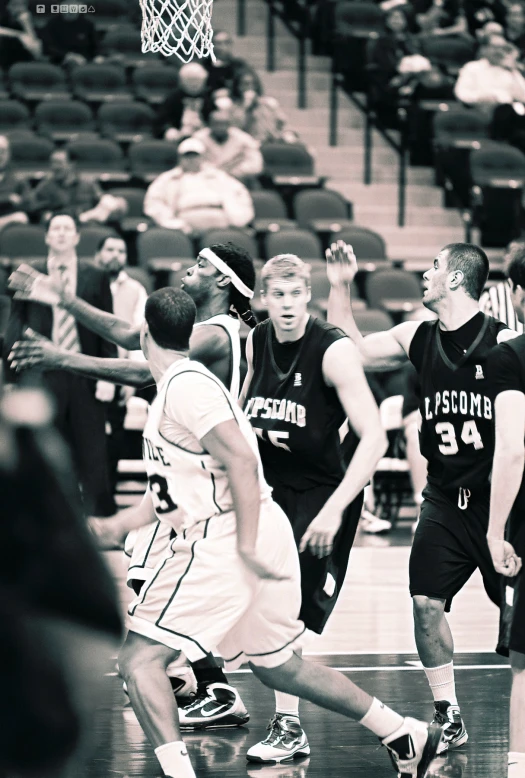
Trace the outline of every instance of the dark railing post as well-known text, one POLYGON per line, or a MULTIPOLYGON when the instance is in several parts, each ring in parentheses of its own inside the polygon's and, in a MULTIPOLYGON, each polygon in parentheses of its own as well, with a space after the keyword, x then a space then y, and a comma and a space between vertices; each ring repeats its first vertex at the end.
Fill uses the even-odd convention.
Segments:
POLYGON ((246 32, 246 0, 237 0, 237 36, 241 37, 245 36, 246 32))
POLYGON ((364 183, 367 185, 371 184, 372 180, 372 167, 374 115, 369 103, 368 96, 366 96, 365 111, 364 144, 364 169, 363 173, 364 183))
POLYGON ((275 72, 275 12, 273 0, 268 0, 267 5, 268 5, 267 28, 267 61, 266 68, 268 72, 275 72))
POLYGON ((408 149, 408 114, 406 109, 402 108, 399 111, 399 116, 401 120, 401 131, 399 157, 398 186, 398 226, 405 227, 406 205, 406 177, 408 149))
POLYGON ((305 30, 303 21, 301 22, 300 27, 298 43, 298 109, 305 109, 307 106, 307 77, 306 40, 305 30))
POLYGON ((331 69, 330 98, 329 113, 329 146, 337 146, 338 140, 338 83, 339 79, 336 70, 335 58, 332 56, 331 69))

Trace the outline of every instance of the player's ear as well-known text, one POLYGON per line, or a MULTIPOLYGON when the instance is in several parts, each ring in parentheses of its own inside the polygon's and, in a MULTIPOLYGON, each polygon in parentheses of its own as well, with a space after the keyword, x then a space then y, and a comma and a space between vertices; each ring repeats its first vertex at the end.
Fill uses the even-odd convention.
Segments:
POLYGON ((458 270, 454 270, 450 275, 450 286, 455 289, 459 287, 463 283, 464 275, 462 271, 458 270))
POLYGON ((308 284, 307 289, 307 302, 308 304, 311 300, 312 295, 311 290, 311 288, 308 284))
POLYGON ((217 285, 222 288, 224 288, 230 284, 231 283, 231 279, 230 277, 226 275, 221 275, 217 280, 217 285))

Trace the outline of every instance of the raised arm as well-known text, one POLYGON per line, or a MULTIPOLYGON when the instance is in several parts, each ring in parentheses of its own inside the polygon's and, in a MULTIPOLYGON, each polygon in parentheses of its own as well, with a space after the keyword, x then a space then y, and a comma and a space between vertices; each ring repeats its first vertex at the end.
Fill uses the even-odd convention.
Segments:
POLYGON ((355 345, 345 338, 335 342, 326 351, 323 360, 323 374, 326 384, 335 388, 342 406, 360 441, 342 481, 309 527, 301 541, 300 551, 308 545, 314 554, 320 557, 330 554, 335 536, 341 525, 344 511, 362 490, 374 474, 378 461, 385 453, 387 446, 387 439, 381 423, 378 409, 363 371, 359 354, 355 345))
POLYGON ((351 285, 357 272, 357 262, 351 246, 339 241, 326 252, 327 272, 330 283, 327 320, 342 329, 357 346, 365 369, 378 370, 388 370, 398 366, 407 360, 411 343, 420 322, 405 322, 381 333, 376 333, 363 337, 356 324, 353 314, 351 302, 351 285))
POLYGON ((28 265, 22 264, 14 271, 9 280, 9 288, 15 291, 15 299, 22 300, 29 300, 49 305, 60 305, 68 310, 80 324, 91 330, 101 337, 129 351, 140 349, 140 328, 136 327, 108 312, 95 307, 83 300, 55 286, 50 277, 35 270, 28 265))

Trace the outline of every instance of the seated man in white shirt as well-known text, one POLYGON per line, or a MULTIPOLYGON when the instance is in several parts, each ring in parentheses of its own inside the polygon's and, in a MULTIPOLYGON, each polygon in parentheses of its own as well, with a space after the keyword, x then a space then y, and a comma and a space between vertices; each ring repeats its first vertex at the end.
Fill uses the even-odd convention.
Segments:
POLYGON ((194 136, 205 145, 205 160, 232 176, 249 184, 263 171, 264 163, 259 142, 250 135, 237 127, 232 126, 232 118, 230 110, 224 109, 212 112, 209 117, 209 126, 198 131, 194 136))
POLYGON ((197 236, 209 229, 246 226, 254 217, 254 210, 250 194, 244 185, 227 173, 204 162, 205 147, 201 141, 193 137, 183 141, 178 148, 179 166, 162 174, 152 182, 146 193, 144 203, 144 213, 154 220, 157 225, 171 229, 181 230, 187 234, 197 236))
POLYGON ((497 105, 502 104, 525 103, 525 79, 517 65, 519 50, 501 36, 493 35, 481 50, 481 58, 467 63, 461 68, 455 87, 455 94, 458 100, 468 105, 473 106, 491 114, 497 105))

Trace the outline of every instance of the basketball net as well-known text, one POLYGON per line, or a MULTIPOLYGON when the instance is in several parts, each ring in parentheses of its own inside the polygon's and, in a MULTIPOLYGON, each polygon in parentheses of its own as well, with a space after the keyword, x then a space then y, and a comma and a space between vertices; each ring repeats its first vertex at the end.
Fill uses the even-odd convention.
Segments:
POLYGON ((212 42, 213 32, 211 21, 213 0, 153 0, 139 0, 143 15, 142 26, 142 52, 159 52, 165 56, 177 55, 186 64, 195 58, 201 59, 210 56, 215 61, 212 42))

